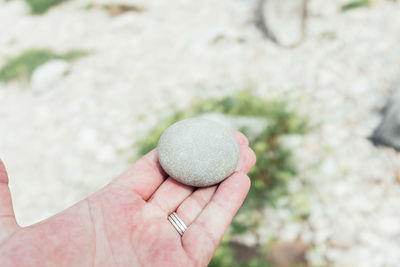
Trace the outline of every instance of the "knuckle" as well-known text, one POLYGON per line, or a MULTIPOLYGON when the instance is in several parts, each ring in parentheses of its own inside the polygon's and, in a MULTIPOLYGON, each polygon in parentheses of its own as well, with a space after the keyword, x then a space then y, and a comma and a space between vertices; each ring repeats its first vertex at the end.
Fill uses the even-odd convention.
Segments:
POLYGON ((207 201, 201 196, 194 194, 193 196, 192 194, 192 199, 196 204, 197 205, 201 208, 205 206, 207 203, 207 201))
POLYGON ((251 167, 253 167, 255 165, 256 161, 256 155, 254 151, 250 148, 248 148, 248 157, 250 164, 251 162, 251 167))
POLYGON ((247 137, 241 132, 239 131, 233 131, 234 134, 240 146, 241 145, 248 145, 248 141, 247 137))

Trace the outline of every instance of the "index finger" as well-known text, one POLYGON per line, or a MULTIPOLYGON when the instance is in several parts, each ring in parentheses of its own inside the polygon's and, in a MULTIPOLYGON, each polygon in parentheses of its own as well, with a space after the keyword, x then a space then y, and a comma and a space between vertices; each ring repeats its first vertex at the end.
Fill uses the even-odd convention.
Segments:
POLYGON ((154 149, 148 153, 133 165, 115 180, 111 183, 115 185, 121 186, 136 193, 141 196, 144 200, 148 200, 154 192, 164 181, 168 176, 161 166, 158 160, 157 149, 154 149))

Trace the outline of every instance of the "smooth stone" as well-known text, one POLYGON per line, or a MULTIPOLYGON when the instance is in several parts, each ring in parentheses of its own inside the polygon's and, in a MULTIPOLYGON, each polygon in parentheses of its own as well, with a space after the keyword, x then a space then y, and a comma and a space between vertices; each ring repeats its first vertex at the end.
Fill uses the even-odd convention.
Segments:
POLYGON ((39 92, 44 91, 50 89, 58 82, 62 79, 65 74, 67 74, 70 69, 70 64, 63 60, 52 60, 41 65, 36 68, 32 74, 30 80, 30 86, 34 91, 39 92))
POLYGON ((163 169, 174 179, 184 184, 198 187, 202 187, 217 184, 229 176, 235 171, 239 157, 239 147, 231 131, 220 124, 210 120, 199 118, 190 118, 178 122, 167 128, 159 139, 158 148, 158 155, 159 161, 163 169))
POLYGON ((380 145, 392 147, 398 151, 400 151, 400 96, 400 80, 394 84, 392 90, 391 88, 392 93, 385 107, 384 108, 383 117, 380 123, 374 131, 372 136, 370 138, 374 145, 380 145))

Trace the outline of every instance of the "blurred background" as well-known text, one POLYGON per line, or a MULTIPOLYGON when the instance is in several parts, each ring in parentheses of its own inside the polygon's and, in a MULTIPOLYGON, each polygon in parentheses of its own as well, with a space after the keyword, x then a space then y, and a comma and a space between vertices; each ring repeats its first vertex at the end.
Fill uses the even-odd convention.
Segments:
POLYGON ((7 166, 17 219, 23 227, 38 222, 70 206, 104 186, 143 154, 155 147, 162 131, 174 121, 193 116, 206 116, 247 134, 259 160, 251 173, 252 187, 248 197, 211 262, 210 266, 400 266, 400 155, 397 151, 400 147, 400 2, 387 0, 235 0, 171 1, 51 0, 0 0, 0 156, 7 166))

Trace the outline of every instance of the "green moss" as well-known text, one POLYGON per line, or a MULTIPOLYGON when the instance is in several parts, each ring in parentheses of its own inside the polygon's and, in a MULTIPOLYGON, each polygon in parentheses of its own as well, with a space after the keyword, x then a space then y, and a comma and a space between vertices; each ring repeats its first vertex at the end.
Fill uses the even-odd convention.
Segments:
POLYGON ((357 0, 355 1, 351 1, 343 5, 341 8, 342 11, 346 11, 361 7, 366 7, 370 5, 371 4, 371 0, 357 0))
POLYGON ((258 248, 252 248, 257 250, 257 254, 260 254, 256 257, 254 256, 246 261, 237 257, 237 253, 238 252, 234 251, 241 248, 235 248, 231 245, 230 240, 230 236, 226 235, 217 249, 208 267, 223 267, 227 266, 232 267, 273 267, 266 254, 267 253, 263 253, 259 250, 264 250, 264 247, 258 248))
POLYGON ((89 55, 91 53, 85 50, 70 50, 65 53, 60 55, 57 55, 62 59, 69 61, 73 61, 78 59, 89 55))
POLYGON ((93 3, 87 3, 83 8, 83 9, 89 11, 87 10, 91 10, 97 6, 93 3))
POLYGON ((26 2, 30 7, 33 14, 41 14, 45 13, 48 9, 52 7, 60 4, 69 0, 25 0, 26 2))
POLYGON ((234 259, 234 252, 232 248, 229 245, 227 241, 227 237, 226 236, 217 249, 212 260, 208 266, 209 267, 231 266, 234 267, 238 266, 234 259))
POLYGON ((300 192, 299 192, 292 196, 291 200, 292 206, 291 204, 292 215, 292 219, 295 221, 303 221, 307 219, 310 215, 311 211, 310 210, 310 205, 309 194, 310 194, 309 190, 304 190, 300 192))
POLYGON ((88 51, 78 50, 71 50, 63 54, 59 54, 51 50, 47 49, 31 49, 33 50, 28 50, 13 58, 10 58, 0 69, 0 81, 4 82, 8 82, 15 79, 20 80, 27 80, 35 69, 39 66, 51 60, 58 59, 63 59, 69 61, 75 60, 88 54, 88 51))

